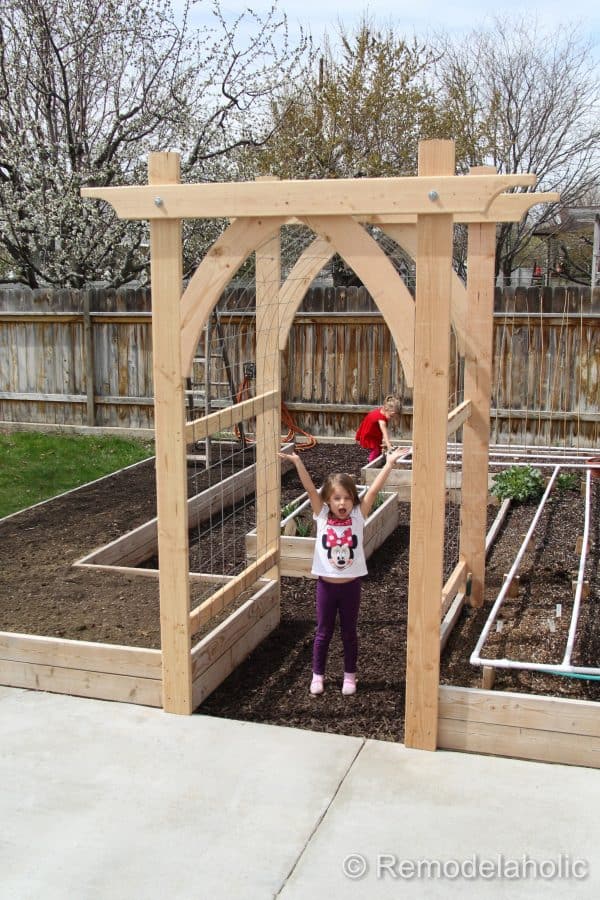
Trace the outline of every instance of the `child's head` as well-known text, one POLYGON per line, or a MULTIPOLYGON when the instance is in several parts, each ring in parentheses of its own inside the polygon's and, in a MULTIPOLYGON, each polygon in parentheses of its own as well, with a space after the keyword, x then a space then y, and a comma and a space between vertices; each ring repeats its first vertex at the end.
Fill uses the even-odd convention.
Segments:
POLYGON ((348 516, 352 509, 360 503, 357 489, 353 477, 345 473, 334 473, 325 479, 321 492, 321 496, 323 500, 329 507, 334 514, 343 513, 348 516))
POLYGON ((400 416, 402 409, 402 405, 399 399, 393 395, 388 395, 385 399, 382 408, 388 418, 391 418, 400 416))

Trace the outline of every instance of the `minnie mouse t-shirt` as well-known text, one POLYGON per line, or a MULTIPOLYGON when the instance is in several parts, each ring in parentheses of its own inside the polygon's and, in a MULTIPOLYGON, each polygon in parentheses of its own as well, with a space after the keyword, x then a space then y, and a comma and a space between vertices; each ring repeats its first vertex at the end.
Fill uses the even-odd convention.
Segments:
POLYGON ((313 516, 317 525, 317 531, 312 569, 312 575, 344 579, 359 577, 367 574, 363 537, 364 531, 364 517, 359 506, 355 506, 348 517, 342 521, 334 517, 327 504, 324 504, 319 514, 313 516))

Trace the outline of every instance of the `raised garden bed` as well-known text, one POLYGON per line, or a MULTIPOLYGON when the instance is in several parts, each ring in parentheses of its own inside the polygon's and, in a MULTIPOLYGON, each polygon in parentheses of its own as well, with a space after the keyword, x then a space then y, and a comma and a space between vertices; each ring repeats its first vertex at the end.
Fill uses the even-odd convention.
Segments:
MULTIPOLYGON (((115 644, 17 632, 0 632, 0 682, 9 685, 154 706, 162 706, 162 663, 160 649, 115 644)), ((275 583, 264 578, 258 580, 254 588, 245 592, 234 606, 218 616, 196 635, 192 653, 193 700, 199 704, 279 622, 279 598, 275 583)), ((157 558, 158 544, 157 521, 154 517, 72 563, 73 568, 105 573, 113 579, 127 579, 133 595, 146 595, 149 588, 157 599, 157 558)), ((192 532, 221 510, 253 496, 256 464, 246 464, 243 468, 188 498, 188 515, 192 532)), ((196 605, 233 580, 234 576, 189 572, 192 605, 196 605)), ((41 521, 62 505, 78 507, 86 486, 38 507, 41 521)), ((97 497, 96 489, 105 490, 122 480, 125 473, 118 473, 87 488, 97 497)), ((36 513, 33 508, 3 521, 9 528, 36 513)), ((132 482, 151 464, 145 463, 131 469, 132 482)), ((190 471, 190 490, 198 481, 196 469, 190 471)), ((126 594, 119 597, 126 602, 126 594)))
MULTIPOLYGON (((315 541, 315 536, 302 535, 308 529, 314 530, 309 501, 303 499, 305 494, 293 500, 290 506, 295 505, 295 509, 281 520, 282 535, 280 541, 280 564, 282 576, 313 578, 311 571, 315 541)), ((365 559, 369 558, 399 525, 398 495, 394 492, 381 491, 382 502, 373 509, 365 522, 364 537, 365 559)), ((256 559, 256 530, 246 534, 246 550, 248 561, 256 559)), ((358 485, 359 492, 365 488, 358 485)))
MULTIPOLYGON (((411 499, 412 477, 412 459, 410 455, 411 449, 409 446, 406 459, 401 459, 390 473, 386 483, 386 491, 396 491, 399 499, 410 503, 411 499)), ((459 460, 453 466, 449 466, 446 476, 446 486, 449 498, 454 502, 460 502, 460 489, 462 485, 462 473, 459 460)), ((362 483, 368 486, 372 483, 383 463, 383 456, 361 467, 360 478, 362 483)), ((491 489, 493 476, 490 472, 487 486, 491 489)))
MULTIPOLYGON (((0 628, 1 632, 0 670, 25 671, 24 659, 15 660, 15 646, 23 635, 28 637, 30 680, 22 685, 55 690, 69 665, 84 672, 77 693, 93 697, 100 676, 106 676, 105 653, 120 658, 123 666, 132 649, 143 650, 135 677, 146 679, 133 695, 131 676, 121 671, 122 699, 139 703, 142 689, 159 705, 160 634, 157 578, 123 572, 73 567, 73 563, 138 526, 143 526, 155 514, 154 467, 150 461, 0 522, 0 628), (58 660, 51 683, 36 679, 35 666, 49 668, 44 653, 47 637, 58 639, 72 656, 58 660), (86 660, 95 653, 98 668, 86 660), (6 634, 13 640, 10 650, 6 650, 6 634)), ((364 580, 360 621, 359 692, 350 699, 340 694, 343 665, 339 639, 334 637, 330 654, 327 690, 321 699, 308 694, 314 621, 314 583, 304 578, 282 578, 280 623, 202 703, 201 714, 395 741, 403 739, 404 687, 410 506, 399 502, 399 525, 369 560, 369 574, 364 580)), ((553 677, 542 673, 499 671, 494 691, 481 691, 481 670, 468 662, 493 601, 533 515, 532 507, 512 507, 488 560, 486 606, 480 611, 464 606, 442 656, 440 740, 481 752, 515 753, 515 738, 522 740, 519 755, 552 758, 558 743, 574 745, 573 728, 586 730, 588 760, 598 736, 600 682, 553 677), (567 719, 561 711, 551 715, 539 699, 567 703, 567 719)), ((493 640, 510 642, 502 652, 551 659, 568 613, 566 603, 554 633, 546 626, 551 614, 539 607, 552 589, 569 590, 574 548, 581 526, 579 509, 570 494, 554 501, 541 525, 531 575, 521 579, 521 594, 513 600, 510 622, 493 640)), ((595 514, 590 551, 590 594, 583 611, 574 660, 581 663, 600 660, 600 517, 595 514)), ((352 445, 323 445, 305 453, 304 460, 317 485, 332 471, 361 472, 365 452, 352 445)), ((303 491, 295 470, 282 479, 283 504, 289 502, 303 491)), ((192 496, 210 487, 204 472, 192 467, 188 484, 192 496)), ((245 526, 238 537, 240 565, 245 562, 245 536, 253 528, 253 509, 248 505, 245 526)), ((208 662, 205 647, 196 654, 208 662)), ((211 659, 204 671, 208 672, 218 659, 211 659)), ((490 524, 498 510, 490 511, 490 524)))

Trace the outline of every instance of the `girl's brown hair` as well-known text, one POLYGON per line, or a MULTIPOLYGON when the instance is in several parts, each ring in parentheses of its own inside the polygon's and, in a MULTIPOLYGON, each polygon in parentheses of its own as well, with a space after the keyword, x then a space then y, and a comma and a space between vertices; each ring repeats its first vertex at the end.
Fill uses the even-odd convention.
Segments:
POLYGON ((330 497, 336 487, 342 488, 351 496, 353 507, 359 505, 360 501, 355 482, 351 475, 344 473, 336 473, 329 475, 325 480, 321 492, 321 496, 324 502, 328 503, 330 497))
POLYGON ((391 415, 395 416, 399 416, 402 411, 402 404, 400 400, 394 395, 389 395, 385 397, 383 405, 383 409, 391 415))

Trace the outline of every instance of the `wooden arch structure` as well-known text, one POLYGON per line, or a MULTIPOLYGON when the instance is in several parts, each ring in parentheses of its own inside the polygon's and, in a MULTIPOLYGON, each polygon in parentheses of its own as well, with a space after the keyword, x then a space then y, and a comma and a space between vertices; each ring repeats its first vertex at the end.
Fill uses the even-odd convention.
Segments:
POLYGON ((535 175, 498 175, 480 169, 466 177, 455 175, 453 142, 433 141, 420 145, 418 177, 324 181, 261 181, 232 184, 179 184, 179 155, 159 152, 150 156, 148 186, 83 189, 83 196, 109 201, 121 218, 150 220, 151 261, 163 708, 169 712, 189 714, 203 697, 195 682, 191 634, 249 586, 267 578, 277 595, 277 615, 270 627, 277 625, 279 604, 280 428, 280 359, 295 313, 312 279, 335 251, 358 273, 372 294, 395 340, 408 383, 413 384, 413 465, 406 690, 405 745, 425 749, 437 748, 440 606, 443 554, 446 445, 449 426, 448 403, 449 337, 452 318, 465 358, 465 405, 459 419, 463 429, 463 489, 460 578, 472 573, 472 603, 481 604, 484 579, 495 235, 496 221, 517 221, 532 205, 556 199, 556 194, 502 193, 513 187, 534 187, 535 175), (257 460, 257 559, 200 605, 190 611, 186 498, 186 443, 214 433, 246 417, 256 417, 257 460), (251 252, 256 251, 256 396, 191 423, 185 421, 184 382, 201 328, 228 282, 251 252), (206 255, 182 297, 182 218, 225 217, 234 221, 206 255), (416 259, 417 282, 414 302, 391 264, 361 223, 378 224, 416 259), (317 236, 296 264, 290 278, 281 286, 279 232, 284 224, 301 221, 317 236), (455 221, 469 225, 469 276, 466 292, 452 271, 452 234, 455 221))

